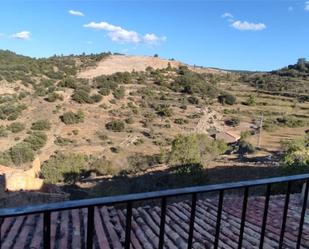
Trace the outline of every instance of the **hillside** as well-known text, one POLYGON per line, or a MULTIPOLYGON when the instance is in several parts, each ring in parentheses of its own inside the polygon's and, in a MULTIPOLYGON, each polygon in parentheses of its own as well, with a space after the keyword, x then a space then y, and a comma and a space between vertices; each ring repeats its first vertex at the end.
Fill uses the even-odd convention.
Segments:
MULTIPOLYGON (((169 172, 169 178, 158 182, 159 186, 153 186, 151 182, 143 183, 144 188, 162 188, 168 186, 183 185, 207 181, 203 174, 196 174, 199 170, 225 165, 237 167, 236 157, 242 158, 257 145, 260 119, 263 113, 263 133, 261 149, 252 156, 257 158, 273 156, 280 152, 282 138, 291 139, 302 137, 309 124, 309 103, 298 97, 307 92, 308 78, 303 75, 295 76, 295 80, 303 82, 303 86, 290 83, 291 91, 298 95, 281 96, 267 88, 272 86, 265 84, 265 92, 255 88, 255 76, 266 82, 274 73, 247 74, 227 73, 219 70, 187 66, 180 62, 161 59, 157 57, 146 57, 115 55, 104 53, 96 55, 59 56, 43 59, 37 59, 17 55, 9 51, 0 51, 0 165, 26 169, 37 154, 43 163, 42 175, 47 183, 70 185, 79 182, 81 188, 89 188, 81 183, 83 179, 89 177, 96 182, 111 176, 121 177, 116 187, 110 185, 104 188, 90 184, 92 195, 119 193, 130 191, 126 181, 122 182, 123 176, 140 176, 151 172, 164 171, 169 172), (246 139, 229 150, 224 141, 215 140, 211 137, 218 133, 231 134, 237 139, 241 135, 246 139), (180 165, 189 165, 188 170, 178 169, 180 165), (224 154, 228 150, 237 151, 231 155, 224 154)), ((282 82, 287 78, 277 73, 278 82, 282 82)), ((256 162, 253 158, 251 165, 255 167, 256 162)), ((134 184, 133 189, 141 190, 134 184)))

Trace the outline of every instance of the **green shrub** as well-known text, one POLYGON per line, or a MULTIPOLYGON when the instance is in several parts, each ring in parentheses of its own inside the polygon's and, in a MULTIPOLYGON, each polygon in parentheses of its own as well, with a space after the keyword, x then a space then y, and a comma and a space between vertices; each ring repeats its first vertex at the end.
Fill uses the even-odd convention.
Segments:
POLYGON ((232 117, 232 118, 225 120, 225 124, 232 127, 236 127, 239 126, 240 122, 240 119, 237 117, 232 117))
POLYGON ((61 100, 61 101, 63 100, 63 96, 57 93, 53 92, 51 93, 47 94, 49 95, 45 98, 46 101, 51 102, 55 102, 57 100, 61 100))
POLYGON ((116 99, 123 99, 125 96, 125 88, 122 86, 118 87, 118 88, 114 90, 113 94, 116 99))
POLYGON ((159 164, 159 157, 156 155, 146 155, 139 153, 137 153, 127 158, 129 165, 130 169, 128 170, 133 173, 136 173, 144 171, 158 164, 159 164))
POLYGON ((224 93, 218 96, 218 102, 224 105, 224 104, 233 105, 236 103, 236 97, 233 95, 229 93, 224 93))
POLYGON ((26 143, 20 143, 14 146, 10 149, 10 153, 11 159, 15 165, 20 166, 25 163, 33 161, 34 157, 34 153, 31 147, 26 143))
POLYGON ((31 129, 34 130, 50 130, 51 126, 50 122, 47 120, 39 120, 33 123, 32 124, 31 129))
POLYGON ((44 147, 47 141, 47 135, 41 132, 33 132, 33 133, 28 136, 28 137, 24 139, 24 142, 29 144, 31 149, 35 151, 36 151, 44 147))
POLYGON ((42 174, 45 179, 45 182, 54 184, 62 182, 67 183, 73 183, 82 177, 84 173, 88 170, 88 165, 85 156, 80 154, 66 153, 58 153, 50 157, 48 161, 44 162, 42 166, 42 174))
POLYGON ((92 163, 90 167, 92 171, 93 171, 100 175, 116 175, 119 173, 119 169, 113 165, 111 161, 107 160, 105 156, 104 156, 101 158, 97 159, 92 163))
POLYGON ((102 95, 98 94, 95 94, 91 96, 91 98, 94 103, 98 103, 103 99, 102 95))
POLYGON ((131 117, 127 118, 126 117, 125 122, 128 124, 133 124, 134 123, 134 119, 131 117))
POLYGON ((73 100, 78 103, 82 104, 86 103, 91 104, 94 102, 93 99, 92 99, 87 91, 80 89, 76 90, 75 90, 72 96, 72 100, 73 100))
POLYGON ((6 128, 7 127, 5 127, 1 125, 0 126, 0 137, 7 137, 8 136, 8 132, 6 128))
POLYGON ((283 153, 281 161, 285 167, 286 166, 296 168, 308 167, 309 165, 309 136, 308 134, 302 139, 298 139, 290 141, 284 141, 282 145, 283 149, 283 153))
POLYGON ((174 120, 174 123, 177 124, 181 125, 186 124, 190 123, 189 122, 187 119, 179 118, 178 118, 174 120))
POLYGON ((59 137, 59 136, 55 139, 54 143, 57 145, 61 146, 65 146, 70 145, 75 143, 75 141, 67 138, 59 137))
POLYGON ((9 130, 14 133, 17 133, 23 131, 25 129, 25 125, 19 122, 14 122, 10 124, 7 128, 9 130))
POLYGON ((125 127, 125 123, 123 121, 119 120, 114 120, 112 121, 111 121, 107 123, 106 122, 106 126, 105 124, 106 129, 111 130, 115 132, 120 132, 124 131, 125 127))
POLYGON ((198 98, 194 96, 189 96, 191 97, 187 97, 189 98, 187 99, 190 104, 194 105, 198 105, 199 103, 199 99, 198 98))
POLYGON ((255 106, 256 104, 256 96, 251 94, 248 98, 246 102, 245 103, 246 105, 251 106, 255 106))
POLYGON ((71 111, 65 113, 60 117, 61 121, 67 125, 81 123, 84 121, 84 113, 80 110, 76 113, 75 113, 71 111))
POLYGON ((158 115, 164 117, 171 117, 173 114, 172 110, 170 109, 169 105, 165 104, 161 104, 159 105, 155 108, 155 109, 158 115))
POLYGON ((240 139, 238 143, 239 148, 238 149, 238 153, 243 154, 251 154, 255 152, 255 147, 250 143, 243 139, 240 139))

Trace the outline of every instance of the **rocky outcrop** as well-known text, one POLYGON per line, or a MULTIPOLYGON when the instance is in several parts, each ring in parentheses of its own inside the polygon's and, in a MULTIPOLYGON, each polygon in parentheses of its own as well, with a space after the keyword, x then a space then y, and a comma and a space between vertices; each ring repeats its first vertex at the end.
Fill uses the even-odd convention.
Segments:
POLYGON ((0 174, 2 173, 3 177, 3 181, 2 186, 4 190, 11 191, 16 191, 25 190, 23 191, 40 190, 43 186, 43 179, 40 179, 39 176, 41 166, 39 158, 36 158, 33 162, 32 167, 28 170, 24 170, 11 168, 3 166, 1 166, 1 169, 0 174))

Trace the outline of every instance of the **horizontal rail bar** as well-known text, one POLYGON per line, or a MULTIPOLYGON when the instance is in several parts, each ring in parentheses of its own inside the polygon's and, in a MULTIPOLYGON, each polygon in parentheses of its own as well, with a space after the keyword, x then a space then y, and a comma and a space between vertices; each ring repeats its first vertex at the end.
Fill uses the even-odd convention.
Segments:
POLYGON ((133 194, 105 197, 89 199, 68 201, 33 206, 29 206, 14 208, 8 208, 0 209, 0 218, 3 218, 41 213, 48 211, 54 212, 55 211, 60 211, 72 209, 83 208, 91 206, 112 205, 123 203, 130 201, 143 201, 153 199, 158 199, 164 197, 172 197, 192 194, 195 193, 203 193, 224 190, 228 190, 241 188, 248 187, 265 185, 292 181, 298 181, 305 180, 309 179, 309 174, 301 174, 303 175, 298 175, 279 177, 244 181, 229 183, 218 184, 194 187, 190 187, 184 188, 167 190, 133 194))

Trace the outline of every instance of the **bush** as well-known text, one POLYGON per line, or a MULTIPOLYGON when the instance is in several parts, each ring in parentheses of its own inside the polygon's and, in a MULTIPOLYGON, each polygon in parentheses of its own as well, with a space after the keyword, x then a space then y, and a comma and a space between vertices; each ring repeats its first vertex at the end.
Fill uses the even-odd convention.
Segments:
POLYGON ((141 172, 146 170, 160 163, 159 161, 159 157, 156 155, 145 155, 140 153, 136 153, 135 155, 130 156, 127 158, 130 168, 129 172, 136 173, 141 172))
POLYGON ((10 155, 12 160, 15 165, 20 166, 25 163, 33 161, 34 157, 34 153, 27 143, 19 143, 11 148, 10 151, 10 155))
POLYGON ((109 122, 105 125, 106 129, 111 130, 115 132, 120 132, 124 131, 125 127, 125 123, 123 121, 119 120, 114 120, 109 122))
POLYGON ((39 120, 33 123, 32 124, 31 129, 34 130, 50 130, 51 126, 50 122, 47 120, 39 120))
POLYGON ((222 104, 222 105, 226 104, 230 105, 234 105, 236 102, 236 97, 233 95, 228 93, 224 93, 219 96, 218 97, 218 102, 222 104))
POLYGON ((75 141, 70 139, 61 137, 57 137, 54 142, 55 144, 61 146, 65 146, 69 145, 74 144, 75 141))
POLYGON ((104 156, 101 158, 97 159, 92 163, 90 167, 92 171, 93 171, 100 175, 116 175, 119 173, 119 169, 118 169, 113 165, 111 161, 107 160, 105 156, 104 156))
POLYGON ((239 126, 240 123, 240 119, 236 117, 232 117, 234 118, 231 118, 227 120, 225 120, 225 124, 232 127, 236 127, 239 126))
POLYGON ((51 102, 55 102, 57 100, 61 100, 61 101, 63 100, 63 96, 57 93, 53 92, 51 93, 47 94, 49 95, 45 98, 46 101, 51 102))
POLYGON ((91 104, 94 102, 92 98, 90 97, 88 92, 84 90, 80 89, 76 90, 75 90, 72 96, 72 100, 73 100, 78 103, 82 104, 86 103, 91 104))
POLYGON ((80 110, 76 113, 75 113, 71 111, 65 113, 60 117, 61 121, 67 125, 81 123, 84 121, 84 113, 80 110))
POLYGON ((82 177, 84 173, 88 170, 88 165, 85 156, 80 154, 66 153, 57 153, 51 157, 48 161, 44 162, 42 166, 42 174, 45 179, 46 183, 50 183, 54 184, 62 182, 69 183, 73 183, 82 177))
POLYGON ((238 149, 238 153, 243 154, 251 154, 255 152, 255 148, 252 144, 248 142, 243 139, 240 139, 238 143, 239 148, 238 149))
POLYGON ((125 88, 121 86, 119 87, 118 88, 114 90, 113 94, 116 99, 121 99, 125 97, 125 88))
POLYGON ((309 165, 309 135, 307 134, 304 139, 298 139, 290 141, 284 141, 282 145, 283 149, 283 155, 281 160, 284 166, 292 167, 295 168, 308 167, 309 165))
POLYGON ((198 98, 194 96, 189 96, 191 97, 187 97, 189 98, 187 99, 190 104, 194 105, 198 105, 199 103, 199 99, 198 98))
POLYGON ((162 104, 158 105, 155 109, 158 115, 164 117, 168 117, 172 116, 173 112, 172 111, 169 107, 169 105, 165 104, 162 104))
POLYGON ((190 123, 189 122, 187 119, 179 118, 178 118, 174 120, 174 123, 177 124, 181 125, 186 124, 190 123))
POLYGON ((41 132, 34 132, 26 138, 25 137, 24 142, 28 143, 29 144, 31 149, 35 151, 36 151, 44 147, 47 141, 47 135, 41 132))
POLYGON ((25 125, 19 122, 13 122, 15 123, 11 123, 7 128, 9 130, 14 133, 17 133, 23 131, 25 129, 25 125))

